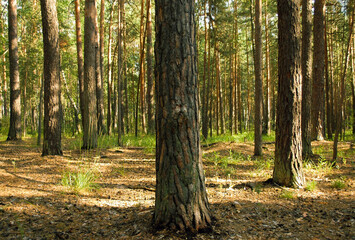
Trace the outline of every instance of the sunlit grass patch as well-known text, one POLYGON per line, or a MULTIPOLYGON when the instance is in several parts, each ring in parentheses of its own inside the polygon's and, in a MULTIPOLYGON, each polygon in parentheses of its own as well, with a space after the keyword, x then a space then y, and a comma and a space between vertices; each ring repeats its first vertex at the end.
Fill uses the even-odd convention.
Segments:
POLYGON ((345 178, 339 178, 341 179, 337 179, 333 181, 332 182, 331 186, 334 188, 339 190, 347 188, 347 185, 345 181, 345 178))
POLYGON ((67 170, 62 173, 61 184, 66 187, 70 188, 71 190, 75 192, 88 191, 99 188, 99 185, 95 182, 97 179, 97 173, 93 170, 89 168, 80 168, 79 170, 75 171, 71 171, 67 170))
POLYGON ((294 192, 287 190, 283 190, 280 195, 279 197, 283 199, 294 199, 295 197, 295 196, 294 192))
POLYGON ((307 181, 305 188, 303 188, 307 191, 313 191, 317 189, 317 182, 315 181, 309 181, 308 183, 307 181))

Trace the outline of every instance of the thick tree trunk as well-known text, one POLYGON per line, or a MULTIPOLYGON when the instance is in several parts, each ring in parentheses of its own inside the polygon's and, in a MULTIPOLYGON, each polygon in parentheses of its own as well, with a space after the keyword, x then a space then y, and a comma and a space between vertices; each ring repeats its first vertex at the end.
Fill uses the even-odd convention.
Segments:
POLYGON ((261 35, 262 11, 261 0, 256 0, 255 3, 255 64, 254 62, 255 70, 255 108, 254 131, 254 155, 259 157, 262 153, 262 117, 263 109, 262 98, 263 94, 262 87, 262 33, 261 35))
POLYGON ((17 140, 21 139, 21 97, 19 73, 19 66, 17 30, 17 0, 9 0, 8 5, 8 27, 9 49, 10 77, 10 126, 8 135, 7 140, 17 140))
POLYGON ((91 149, 97 147, 97 120, 96 77, 96 36, 95 31, 96 15, 96 4, 95 0, 85 0, 85 18, 84 33, 85 31, 84 40, 84 83, 85 101, 84 122, 83 149, 91 149))
POLYGON ((279 31, 278 35, 279 53, 278 63, 279 75, 278 90, 276 136, 275 157, 275 163, 273 175, 273 180, 278 184, 289 187, 302 187, 305 181, 302 169, 302 150, 301 127, 301 103, 302 95, 301 57, 300 33, 299 0, 279 0, 277 4, 278 12, 278 27, 279 31))
POLYGON ((153 56, 152 49, 152 26, 151 9, 151 5, 150 0, 147 0, 147 21, 146 25, 147 33, 147 51, 146 55, 147 67, 147 90, 146 94, 147 110, 147 126, 148 124, 147 132, 150 134, 154 134, 155 130, 155 126, 154 113, 153 104, 154 88, 153 71, 152 54, 153 56))
POLYGON ((56 5, 56 1, 48 0, 41 0, 42 23, 43 27, 44 66, 44 135, 42 156, 51 155, 62 155, 61 142, 61 91, 60 68, 59 36, 59 29, 56 5))
POLYGON ((84 126, 84 105, 85 101, 84 84, 84 69, 83 62, 82 41, 81 30, 80 9, 80 0, 75 0, 75 11, 76 27, 76 31, 77 51, 77 56, 78 74, 79 88, 80 108, 82 119, 83 131, 85 131, 84 126))
POLYGON ((302 57, 301 55, 302 63, 302 80, 303 78, 302 87, 302 155, 304 159, 312 155, 311 140, 311 119, 312 81, 312 39, 311 35, 312 31, 312 4, 311 0, 302 0, 302 57))
POLYGON ((313 39, 314 43, 313 68, 312 100, 312 130, 311 132, 313 140, 324 140, 324 114, 325 110, 324 91, 324 77, 325 49, 324 45, 325 43, 324 35, 325 17, 325 0, 315 0, 314 15, 314 34, 313 39))
POLYGON ((156 171, 157 177, 156 198, 153 223, 158 228, 180 229, 185 231, 196 232, 209 229, 211 225, 211 215, 206 193, 204 173, 202 167, 202 162, 200 146, 198 101, 197 62, 196 48, 194 10, 194 0, 175 1, 163 0, 156 0, 156 34, 155 57, 156 61, 157 127, 156 171))
POLYGON ((327 132, 327 137, 329 140, 332 139, 333 130, 332 127, 332 113, 331 108, 332 108, 330 96, 330 92, 333 90, 330 87, 329 71, 328 56, 328 50, 327 45, 328 47, 327 28, 327 23, 325 23, 325 32, 324 30, 325 38, 325 82, 325 86, 326 106, 326 116, 327 122, 326 126, 327 132))

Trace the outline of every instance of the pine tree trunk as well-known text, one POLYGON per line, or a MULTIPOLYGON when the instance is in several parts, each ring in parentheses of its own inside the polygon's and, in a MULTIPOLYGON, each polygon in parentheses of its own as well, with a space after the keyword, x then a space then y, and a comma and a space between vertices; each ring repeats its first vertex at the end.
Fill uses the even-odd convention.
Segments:
POLYGON ((348 63, 349 61, 349 53, 352 36, 352 34, 354 26, 355 10, 353 8, 352 10, 352 14, 350 17, 351 22, 350 23, 349 30, 349 35, 346 49, 345 50, 345 55, 343 71, 342 70, 340 93, 338 105, 337 118, 337 127, 335 133, 333 149, 333 161, 336 161, 337 157, 337 148, 339 136, 340 133, 341 135, 343 120, 342 115, 342 109, 344 105, 345 97, 345 81, 348 63))
POLYGON ((84 105, 85 101, 84 84, 84 69, 83 62, 82 41, 81 30, 80 9, 80 0, 75 0, 75 11, 76 27, 76 31, 77 51, 77 58, 78 72, 79 92, 80 104, 80 108, 82 119, 83 131, 85 131, 84 126, 84 105))
POLYGON ((330 87, 329 71, 328 56, 328 50, 327 45, 328 47, 327 30, 327 24, 325 24, 325 83, 326 109, 326 116, 327 122, 326 126, 327 132, 327 137, 330 141, 332 138, 333 133, 332 124, 332 113, 331 108, 332 108, 330 96, 331 94, 329 93, 333 90, 330 87))
POLYGON ((61 90, 60 67, 59 36, 59 29, 56 5, 56 1, 48 0, 41 0, 42 23, 43 27, 44 66, 44 135, 42 156, 51 155, 62 155, 61 144, 61 90))
POLYGON ((123 30, 122 29, 122 7, 121 2, 123 1, 119 1, 118 5, 117 18, 118 22, 117 35, 117 44, 118 48, 117 55, 117 69, 118 69, 116 86, 117 88, 117 106, 118 120, 117 124, 118 130, 118 137, 117 142, 119 146, 122 146, 122 124, 123 126, 122 117, 122 96, 121 91, 122 93, 123 69, 122 58, 123 54, 122 39, 123 35, 122 34, 123 30))
POLYGON ((270 57, 269 36, 269 32, 268 25, 269 25, 267 5, 267 0, 265 0, 265 42, 266 52, 265 56, 266 68, 266 72, 265 101, 265 115, 264 119, 265 125, 265 133, 270 136, 271 130, 271 74, 270 57))
POLYGON ((112 85, 113 81, 112 80, 112 52, 112 27, 113 19, 114 5, 115 1, 114 1, 111 6, 110 13, 109 32, 108 45, 107 50, 108 48, 107 59, 107 134, 110 135, 111 133, 112 126, 111 125, 111 111, 112 85))
POLYGON ((262 153, 262 117, 263 109, 262 98, 263 94, 262 87, 262 48, 261 19, 261 13, 262 11, 261 0, 256 0, 255 3, 255 64, 254 62, 255 70, 255 108, 254 131, 254 155, 259 157, 262 153))
POLYGON ((152 28, 151 9, 151 5, 150 0, 147 0, 147 21, 146 25, 147 33, 147 51, 146 55, 147 69, 147 90, 146 94, 147 110, 147 126, 148 124, 147 132, 150 134, 154 134, 155 130, 154 111, 153 107, 154 85, 153 78, 152 49, 152 28))
POLYGON ((210 229, 211 223, 211 215, 206 194, 205 181, 200 148, 198 100, 197 64, 194 11, 194 0, 175 1, 163 0, 156 0, 156 7, 156 78, 157 100, 156 104, 157 112, 157 135, 156 168, 157 179, 156 198, 153 222, 156 228, 163 228, 178 229, 189 232, 194 232, 210 229))
POLYGON ((100 68, 101 72, 100 73, 102 82, 102 86, 103 86, 104 72, 103 66, 104 54, 104 44, 105 26, 104 24, 105 20, 104 14, 105 12, 105 0, 101 0, 100 9, 100 41, 99 39, 100 45, 100 68))
POLYGON ((208 68, 207 61, 207 55, 208 41, 209 35, 208 37, 207 17, 207 4, 208 0, 205 0, 204 3, 204 35, 205 39, 204 46, 204 60, 203 75, 202 96, 202 134, 205 139, 209 138, 208 137, 208 101, 207 90, 208 90, 206 85, 207 83, 206 78, 208 78, 208 73, 207 66, 208 68))
POLYGON ((41 142, 42 130, 42 122, 43 110, 42 112, 43 104, 43 97, 44 79, 41 75, 41 83, 39 99, 38 110, 38 119, 37 140, 37 146, 40 146, 41 142))
POLYGON ((100 38, 97 17, 97 13, 95 10, 95 15, 94 19, 95 25, 95 71, 96 87, 97 109, 97 118, 98 134, 100 135, 105 134, 105 129, 103 121, 104 117, 104 113, 103 92, 103 88, 102 90, 103 84, 102 77, 101 72, 102 74, 101 61, 100 38))
POLYGON ((304 159, 312 155, 311 140, 311 119, 312 81, 312 39, 311 35, 312 31, 312 4, 311 0, 302 0, 302 57, 301 55, 302 63, 302 80, 303 78, 302 87, 302 155, 304 159))
POLYGON ((97 120, 96 77, 96 47, 95 20, 97 15, 96 12, 96 4, 95 0, 85 0, 85 18, 84 33, 85 31, 84 40, 84 83, 85 101, 84 122, 83 149, 91 149, 97 147, 97 120))
POLYGON ((301 102, 302 98, 301 93, 302 78, 301 73, 301 58, 300 21, 299 12, 300 8, 298 0, 280 0, 277 2, 278 14, 278 36, 279 52, 278 65, 279 73, 276 128, 275 161, 273 176, 274 182, 283 186, 292 187, 302 187, 305 181, 302 169, 302 149, 301 126, 301 102))
POLYGON ((324 112, 325 108, 324 93, 324 77, 325 49, 324 29, 325 23, 325 0, 315 0, 314 13, 314 34, 313 39, 314 43, 313 68, 312 100, 312 105, 311 109, 312 113, 312 129, 311 134, 313 140, 324 140, 324 112))
MULTIPOLYGON (((2 68, 2 76, 1 74, 2 80, 2 90, 1 95, 2 93, 3 107, 3 115, 5 118, 8 114, 7 91, 7 87, 6 68, 6 54, 4 54, 5 52, 6 47, 5 44, 2 46, 1 46, 4 53, 3 53, 2 60, 3 61, 2 68)), ((5 38, 4 19, 2 18, 0 19, 1 25, 0 24, 1 30, 1 36, 4 40, 5 38)), ((2 6, 0 3, 0 9, 1 13, 3 11, 2 6)))
POLYGON ((8 135, 7 140, 17 140, 21 139, 21 97, 19 73, 19 63, 18 50, 17 27, 17 0, 8 0, 8 27, 9 49, 10 77, 10 126, 8 135))

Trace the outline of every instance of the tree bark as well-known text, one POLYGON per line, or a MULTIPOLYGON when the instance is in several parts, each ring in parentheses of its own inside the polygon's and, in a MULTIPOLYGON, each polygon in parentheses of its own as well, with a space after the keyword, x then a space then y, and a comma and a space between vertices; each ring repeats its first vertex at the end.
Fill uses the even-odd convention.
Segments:
POLYGON ((265 0, 265 49, 266 47, 265 56, 266 67, 265 96, 265 106, 264 110, 265 114, 264 119, 265 133, 270 136, 271 130, 271 74, 270 57, 269 36, 269 31, 268 27, 269 23, 268 13, 267 6, 268 8, 267 1, 268 0, 265 0))
POLYGON ((256 0, 255 3, 255 64, 254 62, 255 70, 255 108, 254 131, 254 155, 259 157, 262 153, 262 119, 263 107, 262 98, 263 94, 262 87, 262 41, 261 26, 262 20, 261 13, 262 11, 261 0, 256 0))
POLYGON ((43 29, 44 64, 44 135, 42 156, 51 155, 62 155, 61 142, 61 90, 60 67, 59 36, 59 28, 56 5, 56 1, 48 0, 41 0, 42 23, 43 29))
POLYGON ((91 149, 97 147, 97 115, 96 82, 96 37, 95 32, 96 4, 95 0, 85 0, 85 5, 84 44, 84 83, 85 101, 84 122, 83 149, 91 149))
POLYGON ((155 54, 156 64, 157 122, 156 181, 156 200, 153 221, 156 228, 164 228, 179 229, 189 232, 194 232, 210 229, 211 225, 211 215, 207 198, 200 146, 199 125, 197 67, 194 9, 194 0, 175 1, 163 0, 156 0, 156 37, 155 54))
POLYGON ((312 155, 311 140, 311 118, 312 82, 312 39, 311 35, 312 31, 312 4, 311 0, 302 0, 302 57, 301 55, 302 63, 302 121, 302 155, 304 159, 312 155))
POLYGON ((153 104, 154 88, 153 71, 152 54, 153 56, 152 49, 152 25, 151 8, 151 4, 150 0, 147 0, 147 21, 146 25, 147 33, 147 51, 146 55, 147 67, 147 90, 146 94, 147 110, 147 126, 148 124, 147 132, 150 134, 154 134, 155 130, 155 125, 153 104))
POLYGON ((325 25, 325 0, 315 0, 314 13, 314 34, 313 39, 314 43, 313 68, 312 100, 312 132, 311 132, 313 140, 324 140, 324 114, 325 110, 324 91, 324 77, 325 49, 324 29, 325 25))
POLYGON ((101 72, 100 73, 102 82, 102 86, 103 86, 104 72, 103 66, 104 54, 104 45, 105 25, 104 26, 105 18, 104 14, 105 12, 105 0, 101 0, 100 9, 100 41, 99 39, 100 45, 100 68, 101 72))
POLYGON ((40 146, 41 142, 42 128, 42 122, 43 110, 42 112, 43 104, 43 97, 44 79, 41 75, 41 83, 39 99, 38 110, 38 119, 37 140, 37 146, 40 146))
POLYGON ((98 134, 100 135, 105 134, 105 129, 103 121, 104 117, 104 110, 103 95, 103 91, 102 87, 103 87, 101 61, 101 55, 100 44, 101 46, 100 40, 98 24, 97 17, 97 11, 95 11, 94 21, 95 23, 95 71, 96 87, 97 109, 97 118, 98 134))
POLYGON ((9 53, 10 75, 10 126, 8 135, 7 140, 17 140, 21 139, 21 97, 19 73, 19 66, 17 30, 17 0, 9 0, 8 5, 8 27, 9 49, 9 53))
POLYGON ((302 169, 302 149, 301 126, 301 107, 302 91, 301 87, 302 83, 301 68, 300 29, 299 12, 300 8, 299 4, 300 0, 280 0, 277 2, 278 16, 278 37, 279 51, 278 66, 279 72, 278 91, 276 129, 275 162, 273 176, 274 182, 283 186, 292 187, 302 187, 305 181, 302 169))
POLYGON ((204 62, 203 75, 202 96, 202 134, 205 139, 209 138, 208 137, 208 92, 207 85, 208 71, 207 59, 208 47, 208 41, 209 37, 208 35, 207 14, 207 6, 208 0, 205 0, 204 5, 204 33, 205 37, 204 50, 204 62))
POLYGON ((80 9, 80 0, 75 0, 75 11, 76 27, 76 31, 77 51, 77 56, 78 74, 79 88, 80 108, 82 119, 83 132, 84 130, 85 132, 84 125, 84 105, 85 101, 84 84, 84 68, 83 61, 82 40, 81 30, 80 9))
MULTIPOLYGON (((7 92, 7 86, 6 67, 6 55, 5 57, 6 47, 4 43, 4 45, 0 47, 3 47, 2 62, 3 60, 2 69, 2 76, 1 74, 2 80, 2 93, 1 91, 3 102, 3 116, 7 117, 8 113, 7 92)), ((1 18, 1 26, 0 24, 1 30, 1 35, 4 40, 5 38, 4 20, 5 19, 1 18)), ((0 7, 0 11, 2 12, 3 10, 1 4, 0 7)))
POLYGON ((112 66, 112 55, 111 51, 112 45, 112 29, 113 17, 114 5, 115 1, 114 1, 111 6, 110 14, 109 31, 109 35, 107 51, 108 51, 107 56, 107 134, 110 135, 111 133, 112 126, 111 125, 111 106, 112 88, 112 82, 113 84, 112 77, 112 70, 111 72, 112 66))

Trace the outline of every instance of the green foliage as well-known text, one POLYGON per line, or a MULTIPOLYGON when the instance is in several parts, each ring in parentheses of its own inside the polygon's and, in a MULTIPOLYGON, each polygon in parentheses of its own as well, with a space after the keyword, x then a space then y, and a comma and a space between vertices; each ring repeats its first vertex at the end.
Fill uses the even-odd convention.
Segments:
POLYGON ((256 166, 258 170, 271 170, 273 167, 274 160, 272 159, 259 159, 255 161, 255 166, 256 166))
POLYGON ((283 190, 280 195, 279 197, 283 199, 293 199, 295 198, 294 193, 294 192, 287 190, 283 190))
POLYGON ((304 189, 307 191, 315 191, 313 190, 317 189, 317 182, 315 181, 310 181, 309 183, 308 181, 304 189))
POLYGON ((97 176, 93 170, 89 168, 82 168, 77 171, 72 172, 68 170, 63 172, 61 182, 62 185, 69 188, 73 191, 75 192, 86 191, 90 191, 99 187, 99 185, 95 183, 97 176))
POLYGON ((347 185, 345 181, 345 178, 339 178, 341 179, 337 179, 333 181, 332 182, 331 186, 334 188, 339 190, 347 188, 347 185))
POLYGON ((320 172, 327 173, 331 172, 336 164, 336 162, 325 160, 327 159, 320 157, 316 162, 307 158, 304 162, 304 168, 307 170, 314 170, 320 172))
POLYGON ((8 117, 2 117, 0 120, 0 133, 1 137, 0 139, 5 138, 4 140, 5 140, 9 130, 10 124, 10 116, 6 116, 8 117))

